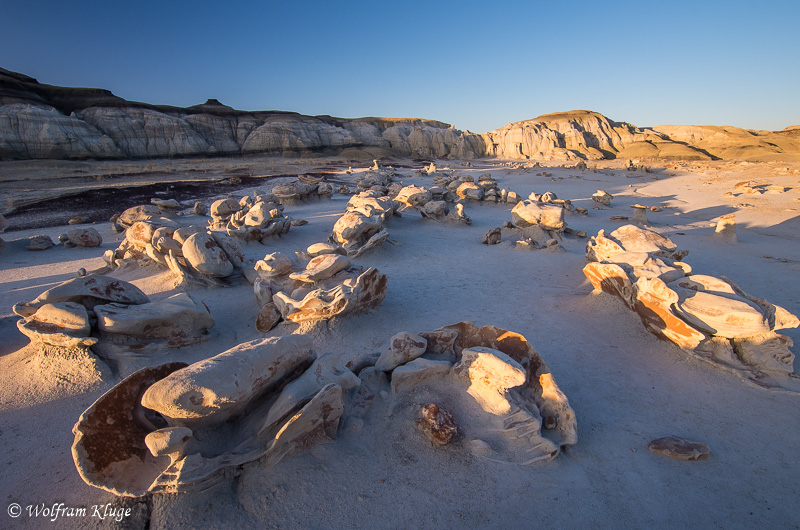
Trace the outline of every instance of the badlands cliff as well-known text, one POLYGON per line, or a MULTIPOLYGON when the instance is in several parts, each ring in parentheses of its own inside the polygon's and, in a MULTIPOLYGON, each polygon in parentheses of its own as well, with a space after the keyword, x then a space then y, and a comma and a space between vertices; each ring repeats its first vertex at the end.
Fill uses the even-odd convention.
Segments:
POLYGON ((121 159, 261 154, 296 155, 311 152, 338 154, 351 148, 365 148, 377 156, 388 154, 417 158, 460 158, 498 157, 508 159, 703 159, 730 158, 753 160, 800 160, 800 129, 791 128, 778 132, 744 130, 733 127, 675 126, 640 128, 624 122, 615 122, 598 113, 582 110, 545 115, 513 124, 479 135, 437 121, 412 118, 366 118, 348 119, 274 111, 239 111, 212 99, 203 104, 182 108, 128 101, 102 89, 60 87, 39 83, 36 79, 0 68, 0 159, 121 159))

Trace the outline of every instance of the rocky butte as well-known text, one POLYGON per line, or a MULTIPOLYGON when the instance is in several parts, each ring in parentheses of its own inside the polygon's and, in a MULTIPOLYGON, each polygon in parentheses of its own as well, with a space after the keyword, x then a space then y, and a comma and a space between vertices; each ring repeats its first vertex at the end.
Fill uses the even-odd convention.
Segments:
POLYGON ((580 110, 544 115, 534 119, 512 123, 484 134, 475 134, 438 121, 414 118, 337 118, 329 116, 308 116, 284 111, 239 111, 212 99, 199 105, 183 108, 128 101, 102 89, 62 87, 42 84, 32 77, 0 68, 0 160, 44 159, 122 159, 263 154, 295 156, 310 152, 348 156, 352 149, 371 148, 389 155, 417 158, 478 158, 578 160, 625 158, 648 159, 690 159, 705 160, 725 158, 790 161, 800 159, 800 127, 791 127, 777 132, 748 130, 730 127, 668 125, 645 128, 614 121, 596 112, 580 110))

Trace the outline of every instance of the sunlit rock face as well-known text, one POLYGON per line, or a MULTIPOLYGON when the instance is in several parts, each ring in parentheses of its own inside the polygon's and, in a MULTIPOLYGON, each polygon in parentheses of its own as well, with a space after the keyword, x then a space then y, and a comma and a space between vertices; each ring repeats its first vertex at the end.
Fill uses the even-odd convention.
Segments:
POLYGON ((794 389, 792 339, 775 331, 800 326, 800 319, 780 306, 747 294, 728 278, 697 274, 689 264, 681 260, 687 256, 688 251, 679 249, 667 236, 632 225, 625 225, 608 234, 602 229, 587 241, 586 254, 588 262, 583 271, 595 290, 617 296, 640 317, 645 328, 656 336, 673 343, 697 358, 736 374, 745 381, 764 388, 794 389))
POLYGON ((615 122, 596 112, 578 110, 544 115, 534 119, 513 123, 483 135, 487 155, 513 159, 537 158, 552 159, 605 159, 620 156, 633 156, 638 157, 659 156, 662 146, 668 146, 683 158, 709 158, 705 154, 686 146, 682 149, 665 135, 651 129, 642 129, 623 122, 615 122))

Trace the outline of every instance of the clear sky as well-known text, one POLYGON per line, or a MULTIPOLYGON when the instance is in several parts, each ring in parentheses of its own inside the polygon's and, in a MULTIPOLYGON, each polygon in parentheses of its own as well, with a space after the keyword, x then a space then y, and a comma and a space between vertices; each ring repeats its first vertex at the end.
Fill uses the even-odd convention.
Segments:
POLYGON ((663 124, 705 124, 776 130, 800 123, 800 0, 546 1, 380 1, 240 1, 218 2, 170 0, 117 1, 5 0, 0 11, 4 20, 0 32, 0 67, 28 74, 49 85, 103 87, 126 99, 186 107, 213 98, 242 110, 289 110, 311 115, 413 117, 436 119, 480 133, 544 113, 586 108, 642 127, 663 124))

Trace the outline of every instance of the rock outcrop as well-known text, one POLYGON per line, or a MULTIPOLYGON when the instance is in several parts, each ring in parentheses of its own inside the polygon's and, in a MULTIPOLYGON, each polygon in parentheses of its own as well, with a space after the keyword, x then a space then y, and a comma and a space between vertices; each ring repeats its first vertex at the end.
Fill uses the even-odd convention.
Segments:
POLYGON ((354 430, 366 427, 365 419, 379 418, 368 426, 382 434, 398 429, 407 432, 415 426, 444 452, 461 433, 455 418, 464 420, 468 448, 476 458, 527 465, 556 458, 563 446, 577 443, 577 426, 574 412, 556 383, 546 363, 523 336, 491 325, 479 328, 469 321, 418 335, 405 332, 392 336, 390 349, 407 353, 386 366, 390 376, 374 364, 381 358, 371 353, 332 353, 316 355, 310 336, 297 334, 246 342, 192 365, 176 362, 143 368, 115 385, 83 413, 73 429, 72 457, 78 471, 85 483, 120 496, 138 497, 157 492, 200 492, 240 473, 244 465, 257 460, 260 471, 268 469, 285 458, 311 449, 316 444, 336 440, 340 420, 354 430), (425 395, 436 400, 422 408, 409 406, 410 396, 425 395), (377 413, 385 399, 394 413, 377 413), (414 411, 411 419, 403 411, 414 411))
POLYGON ((510 159, 558 159, 571 160, 575 159, 644 158, 653 157, 691 159, 711 159, 709 155, 690 146, 672 141, 663 133, 650 129, 642 129, 627 123, 613 121, 598 113, 583 110, 543 115, 535 119, 512 123, 483 135, 488 156, 510 159))
POLYGON ((793 366, 792 339, 775 331, 800 326, 800 320, 783 308, 745 293, 732 280, 693 273, 691 266, 681 261, 689 252, 677 250, 677 246, 668 238, 655 232, 631 225, 626 225, 606 235, 603 229, 587 242, 586 257, 589 262, 582 270, 595 289, 617 296, 631 309, 637 313, 646 329, 658 337, 672 342, 688 353, 704 361, 737 374, 742 379, 757 386, 800 392, 793 366))
POLYGON ((636 127, 627 123, 613 121, 596 112, 578 110, 544 115, 534 119, 513 123, 481 135, 457 129, 443 122, 413 118, 366 118, 348 119, 274 111, 239 111, 212 99, 203 104, 182 108, 128 101, 101 89, 60 87, 41 84, 36 79, 0 68, 0 159, 162 158, 201 155, 235 155, 259 153, 290 155, 316 151, 335 153, 351 148, 369 147, 384 149, 401 156, 416 158, 449 158, 468 159, 487 156, 511 159, 573 159, 634 158, 689 159, 742 158, 756 160, 796 160, 800 151, 800 130, 791 128, 776 132, 747 130, 731 127, 681 126, 636 127))
POLYGON ((389 149, 403 156, 472 158, 484 156, 485 152, 482 136, 458 130, 444 123, 432 120, 371 118, 343 119, 326 116, 312 117, 290 112, 270 111, 239 111, 213 100, 187 108, 153 105, 123 100, 106 90, 49 86, 25 75, 0 69, 0 159, 162 158, 201 155, 236 155, 257 153, 292 154, 324 150, 340 150, 351 147, 377 147, 389 149))

